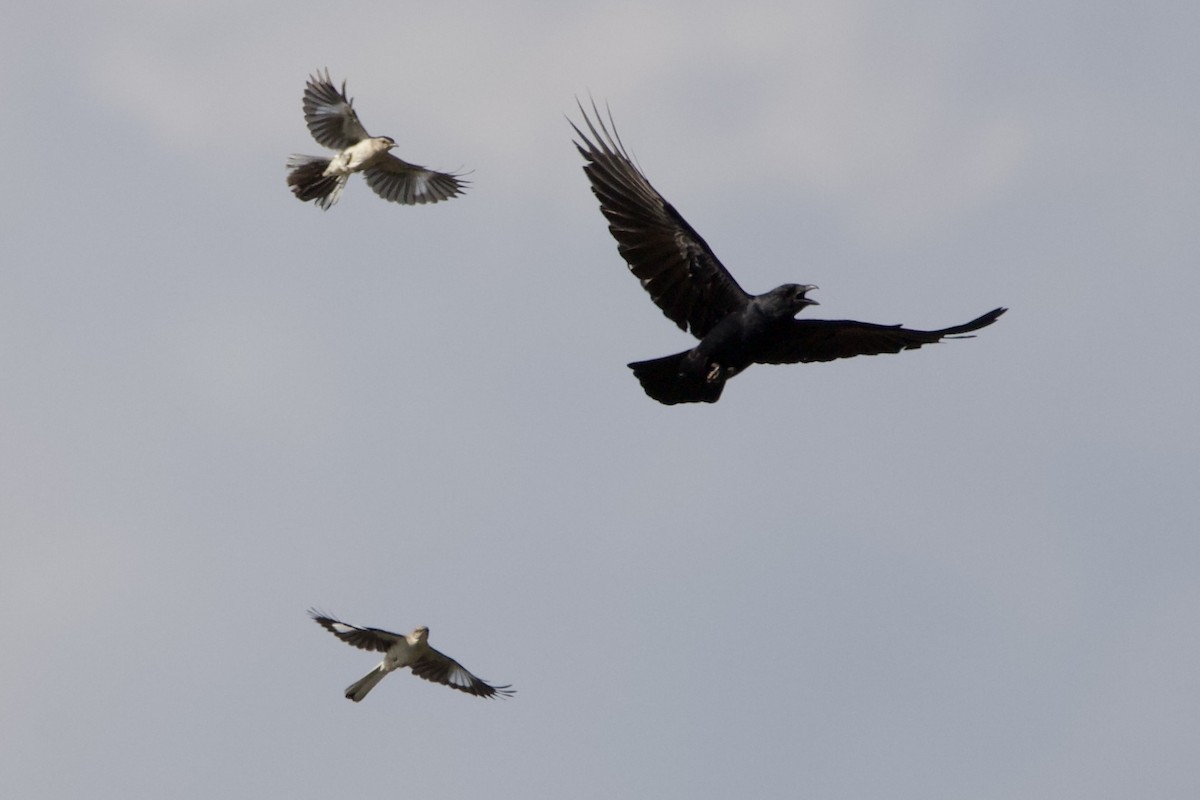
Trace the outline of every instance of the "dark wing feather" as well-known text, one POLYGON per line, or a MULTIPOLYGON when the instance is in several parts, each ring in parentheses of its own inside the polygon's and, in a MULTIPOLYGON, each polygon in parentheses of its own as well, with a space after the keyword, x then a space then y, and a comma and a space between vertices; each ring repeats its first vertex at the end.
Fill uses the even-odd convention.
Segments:
POLYGON ((430 170, 404 161, 387 153, 376 165, 364 171, 364 178, 372 190, 386 200, 410 205, 436 202, 449 199, 462 193, 467 182, 460 179, 458 175, 430 170))
POLYGON ((580 103, 580 110, 592 138, 571 123, 581 142, 576 142, 576 147, 587 163, 584 168, 621 255, 664 314, 681 328, 702 339, 727 314, 745 307, 749 297, 713 253, 701 237, 653 187, 632 162, 615 131, 609 132, 594 104, 595 124, 580 103))
POLYGON ((1005 312, 1005 308, 997 308, 963 325, 932 331, 908 329, 898 325, 884 325, 846 320, 827 320, 793 319, 788 322, 780 335, 756 354, 756 363, 775 364, 806 362, 819 362, 864 355, 894 353, 938 342, 944 338, 969 333, 992 324, 1005 312))
POLYGON ((352 106, 353 99, 345 96, 345 80, 340 91, 334 86, 326 69, 324 73, 318 72, 308 79, 303 98, 303 108, 306 122, 314 139, 323 146, 340 151, 369 137, 352 106))
POLYGON ((344 623, 314 609, 309 609, 309 615, 324 628, 351 646, 369 651, 386 652, 397 641, 405 637, 382 629, 362 628, 344 623))
POLYGON ((423 679, 442 684, 475 696, 491 698, 497 696, 510 696, 516 692, 508 686, 493 686, 473 675, 460 664, 431 646, 423 657, 410 667, 413 673, 423 679))

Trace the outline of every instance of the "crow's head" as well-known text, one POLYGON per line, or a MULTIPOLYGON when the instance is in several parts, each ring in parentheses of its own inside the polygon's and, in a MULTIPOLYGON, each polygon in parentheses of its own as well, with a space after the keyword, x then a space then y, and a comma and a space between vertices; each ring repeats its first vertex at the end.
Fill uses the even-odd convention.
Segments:
POLYGON ((806 296, 807 292, 817 289, 816 285, 800 284, 785 284, 778 287, 769 293, 774 304, 781 309, 785 309, 788 315, 795 315, 808 305, 819 305, 817 301, 806 296))

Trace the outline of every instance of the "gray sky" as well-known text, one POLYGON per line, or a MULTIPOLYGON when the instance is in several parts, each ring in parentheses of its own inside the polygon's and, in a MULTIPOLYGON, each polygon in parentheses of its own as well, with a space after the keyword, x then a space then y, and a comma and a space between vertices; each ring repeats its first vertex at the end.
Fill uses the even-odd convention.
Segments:
POLYGON ((1195 296, 1200 292, 1199 7, 1192 3, 692 3, 440 4, 130 2, 23 5, 0 26, 5 191, 0 194, 4 265, 0 272, 0 598, 10 623, 0 671, 0 783, 16 798, 363 798, 390 791, 432 798, 1184 798, 1200 794, 1200 580, 1195 296), (586 183, 566 119, 588 94, 611 106, 620 134, 645 171, 751 292, 792 280, 820 285, 812 315, 942 328, 1004 304, 1012 311, 975 339, 882 358, 751 370, 731 383, 717 406, 666 408, 646 398, 624 364, 691 346, 628 275, 586 183), (357 177, 327 214, 293 199, 283 181, 289 152, 322 152, 305 130, 299 102, 307 74, 324 66, 348 85, 367 130, 396 137, 401 157, 438 169, 473 169, 466 197, 414 209, 380 202, 357 177), (364 626, 431 629, 431 641, 482 677, 519 689, 512 701, 487 703, 398 673, 357 706, 341 695, 376 659, 337 642, 303 614, 313 604, 364 626))

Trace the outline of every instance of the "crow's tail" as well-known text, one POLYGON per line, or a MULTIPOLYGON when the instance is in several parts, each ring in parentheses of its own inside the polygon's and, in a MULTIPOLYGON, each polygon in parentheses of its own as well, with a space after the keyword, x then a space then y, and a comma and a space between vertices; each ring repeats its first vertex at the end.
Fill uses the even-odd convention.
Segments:
POLYGON ((710 380, 703 374, 698 375, 685 368, 684 361, 690 351, 684 351, 670 356, 629 364, 647 395, 663 404, 671 405, 681 403, 699 402, 714 403, 719 399, 725 383, 724 376, 710 380))

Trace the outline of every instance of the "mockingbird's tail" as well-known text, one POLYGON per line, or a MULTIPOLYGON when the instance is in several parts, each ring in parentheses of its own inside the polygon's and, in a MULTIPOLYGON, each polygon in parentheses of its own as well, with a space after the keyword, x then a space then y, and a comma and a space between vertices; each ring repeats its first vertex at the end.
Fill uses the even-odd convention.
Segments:
POLYGON ((363 677, 363 678, 347 687, 345 691, 345 697, 355 702, 360 702, 387 674, 381 665, 363 677))
POLYGON ((336 203, 349 178, 349 174, 337 175, 324 175, 331 159, 318 156, 292 155, 287 162, 287 167, 290 171, 286 180, 296 197, 303 201, 315 200, 316 205, 326 210, 336 203))
POLYGON ((719 399, 726 380, 722 376, 709 380, 707 376, 693 373, 685 368, 684 362, 690 350, 673 355, 651 360, 628 364, 641 384, 647 395, 663 404, 671 405, 680 403, 699 402, 714 403, 719 399))

